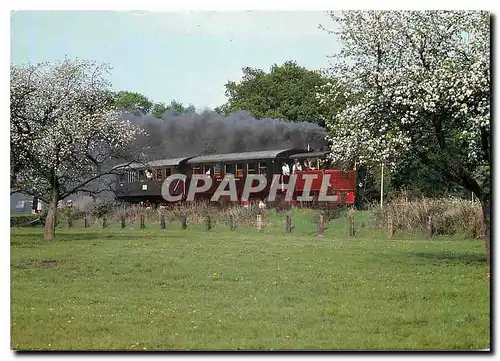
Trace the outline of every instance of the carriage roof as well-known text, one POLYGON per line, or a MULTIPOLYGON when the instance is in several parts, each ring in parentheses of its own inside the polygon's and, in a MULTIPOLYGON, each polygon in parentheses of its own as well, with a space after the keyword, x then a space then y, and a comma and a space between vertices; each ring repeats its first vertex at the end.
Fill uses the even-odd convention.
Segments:
POLYGON ((307 152, 295 154, 291 154, 289 158, 291 159, 295 159, 314 158, 321 158, 325 157, 331 152, 329 151, 319 151, 315 152, 307 152))
POLYGON ((187 163, 190 164, 203 164, 210 163, 229 162, 233 162, 255 160, 262 160, 280 158, 287 158, 291 154, 295 153, 304 152, 304 149, 283 149, 279 150, 271 150, 248 152, 233 153, 223 154, 215 154, 195 157, 188 160, 187 163))
POLYGON ((115 166, 114 169, 142 169, 169 166, 178 166, 182 164, 201 164, 227 162, 233 162, 257 160, 263 160, 281 158, 287 158, 292 159, 297 158, 318 157, 322 157, 329 153, 328 151, 316 152, 308 152, 303 149, 297 149, 291 148, 289 149, 271 150, 244 152, 221 154, 215 154, 191 157, 172 158, 156 160, 145 163, 126 163, 115 166))
POLYGON ((183 157, 181 158, 173 158, 157 160, 152 161, 145 163, 129 163, 131 164, 126 163, 115 166, 114 169, 122 168, 123 170, 130 169, 141 169, 157 167, 170 166, 177 166, 186 163, 185 162, 192 157, 183 157))

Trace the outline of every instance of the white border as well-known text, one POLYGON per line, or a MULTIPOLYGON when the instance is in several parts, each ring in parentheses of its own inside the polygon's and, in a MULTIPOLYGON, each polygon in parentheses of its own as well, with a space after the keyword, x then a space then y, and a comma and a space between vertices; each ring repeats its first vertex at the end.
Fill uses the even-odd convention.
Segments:
MULTIPOLYGON (((74 1, 51 0, 45 1, 23 1, 5 1, 0 3, 1 11, 0 27, 2 31, 1 38, 3 51, 1 57, 3 70, 1 74, 3 113, 1 125, 4 129, 1 133, 5 140, 0 143, 2 148, 2 169, 10 168, 8 144, 9 127, 6 120, 9 119, 8 88, 9 74, 7 70, 10 63, 10 10, 17 10, 135 10, 139 9, 153 11, 204 10, 216 10, 220 11, 237 10, 289 10, 366 9, 413 9, 417 10, 434 9, 462 9, 489 10, 495 13, 498 1, 479 0, 471 1, 460 0, 450 1, 421 0, 414 3, 405 2, 356 0, 347 2, 334 2, 323 0, 310 0, 306 1, 292 0, 255 0, 250 2, 220 1, 184 0, 167 6, 164 2, 147 0, 137 1, 124 0, 113 2, 98 0, 74 1)), ((3 241, 4 252, 1 252, 3 258, 1 276, 3 281, 4 291, 2 297, 3 310, 10 310, 10 246, 8 241, 3 241)), ((12 359, 15 355, 10 351, 10 312, 1 312, 2 339, 1 352, 2 359, 12 359)), ((10 239, 10 227, 8 223, 8 208, 4 206, 11 203, 7 195, 8 181, 6 175, 2 180, 2 188, 5 192, 3 205, 0 209, 2 213, 2 226, 6 231, 7 239, 10 239)), ((330 356, 343 359, 351 356, 330 354, 322 356, 330 356)), ((426 359, 438 359, 439 355, 424 355, 426 359)), ((495 49, 499 49, 498 38, 494 37, 495 49)), ((165 355, 170 358, 178 358, 180 355, 165 355)), ((39 355, 23 356, 23 358, 28 359, 39 355)), ((273 356, 258 354, 258 358, 273 356)), ((498 92, 494 96, 498 105, 498 92)), ((67 355, 59 357, 69 358, 74 356, 67 355)), ((495 340, 495 345, 499 345, 497 336, 495 340)), ((224 356, 233 358, 234 354, 224 356)), ((93 356, 98 359, 104 356, 93 356)), ((132 356, 137 359, 143 356, 132 356)), ((216 358, 222 354, 214 354, 216 358)), ((493 206, 498 202, 493 201, 493 206)), ((497 76, 495 71, 495 81, 497 76)), ((499 128, 498 124, 495 129, 499 128)))
POLYGON ((358 0, 346 2, 333 2, 325 0, 310 0, 306 1, 294 0, 277 0, 273 1, 257 0, 247 2, 226 0, 205 1, 199 0, 185 0, 181 2, 170 3, 148 0, 141 1, 125 0, 115 2, 94 0, 65 2, 60 0, 52 0, 41 2, 30 0, 20 0, 9 4, 8 8, 38 10, 53 10, 57 9, 78 10, 163 10, 167 11, 190 10, 212 10, 221 11, 244 10, 325 10, 333 8, 337 10, 344 10, 349 9, 364 10, 368 9, 385 10, 397 9, 402 10, 411 9, 418 10, 463 9, 488 10, 493 8, 495 2, 490 0, 466 1, 462 0, 454 1, 442 1, 422 0, 414 3, 408 2, 400 2, 384 0, 375 2, 367 0, 358 0))

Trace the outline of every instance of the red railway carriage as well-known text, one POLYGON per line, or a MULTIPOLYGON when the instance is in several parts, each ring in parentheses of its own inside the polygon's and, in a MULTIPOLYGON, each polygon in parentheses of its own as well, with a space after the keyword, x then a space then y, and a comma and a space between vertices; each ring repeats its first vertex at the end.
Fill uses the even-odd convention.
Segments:
MULTIPOLYGON (((179 195, 180 201, 185 200, 191 187, 196 185, 190 181, 195 174, 212 179, 212 186, 205 191, 196 193, 195 199, 210 200, 224 178, 230 177, 235 179, 236 190, 238 199, 242 200, 243 190, 247 175, 256 174, 264 175, 267 179, 267 185, 262 191, 250 194, 250 199, 267 199, 274 175, 280 175, 279 179, 280 183, 289 184, 289 175, 283 175, 282 168, 286 163, 291 171, 295 161, 301 163, 302 169, 295 172, 297 176, 293 196, 294 201, 303 193, 306 180, 305 175, 316 175, 312 183, 310 194, 315 199, 319 196, 324 177, 329 177, 327 194, 334 197, 332 202, 338 204, 353 204, 355 200, 356 179, 354 171, 343 172, 339 169, 332 169, 327 158, 328 152, 310 152, 300 149, 283 149, 275 150, 221 154, 159 160, 143 164, 133 164, 126 167, 117 180, 116 189, 117 199, 124 201, 134 203, 140 202, 167 203, 162 196, 161 190, 163 181, 170 176, 176 174, 186 175, 185 181, 177 179, 169 183, 169 191, 172 196, 179 195)), ((200 186, 205 182, 198 180, 200 186)), ((280 188, 277 193, 282 193, 280 188)))
POLYGON ((295 190, 295 196, 301 196, 306 182, 304 174, 315 174, 317 178, 312 181, 311 192, 312 195, 319 195, 324 177, 328 175, 329 179, 329 186, 327 194, 336 196, 338 203, 351 204, 355 204, 356 178, 356 172, 352 170, 345 172, 338 168, 332 167, 330 161, 327 159, 329 152, 324 151, 320 152, 309 152, 293 154, 290 158, 299 160, 303 164, 304 170, 297 172, 298 176, 296 181, 295 190))

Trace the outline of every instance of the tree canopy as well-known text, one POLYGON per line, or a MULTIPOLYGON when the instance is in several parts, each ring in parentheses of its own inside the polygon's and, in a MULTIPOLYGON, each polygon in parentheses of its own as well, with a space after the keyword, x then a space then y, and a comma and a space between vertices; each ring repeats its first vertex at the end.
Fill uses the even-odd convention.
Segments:
POLYGON ((114 104, 117 109, 130 113, 137 116, 146 115, 150 114, 157 118, 161 118, 166 112, 171 112, 175 114, 190 113, 196 112, 195 106, 191 104, 188 107, 173 99, 167 106, 164 102, 152 102, 149 98, 138 92, 124 91, 113 93, 114 104))
POLYGON ((333 105, 325 103, 320 104, 316 98, 316 89, 326 84, 331 80, 317 71, 309 70, 292 61, 288 61, 281 66, 274 64, 268 73, 262 70, 248 67, 242 69, 244 74, 243 79, 239 82, 230 81, 225 85, 228 102, 217 109, 221 113, 228 114, 238 110, 246 110, 256 119, 270 118, 297 122, 302 121, 317 123, 322 125, 322 114, 331 112, 327 108, 333 105))
POLYGON ((124 91, 120 91, 115 94, 115 105, 118 109, 126 111, 135 115, 144 115, 149 113, 153 106, 153 103, 145 96, 141 94, 136 92, 124 91))

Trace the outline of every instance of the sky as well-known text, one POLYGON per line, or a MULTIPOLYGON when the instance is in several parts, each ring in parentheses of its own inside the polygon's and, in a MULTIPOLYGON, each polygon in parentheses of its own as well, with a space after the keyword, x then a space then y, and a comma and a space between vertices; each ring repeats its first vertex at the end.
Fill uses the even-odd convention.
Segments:
POLYGON ((16 11, 11 13, 11 63, 18 64, 61 60, 65 57, 86 59, 109 63, 114 69, 109 78, 115 90, 127 90, 141 93, 156 102, 169 102, 174 99, 185 104, 193 104, 199 109, 216 107, 226 102, 224 84, 229 80, 239 81, 242 76, 242 68, 248 66, 268 71, 273 64, 281 64, 288 60, 295 60, 298 64, 310 69, 321 69, 329 66, 328 56, 340 51, 335 37, 317 27, 321 24, 330 29, 334 23, 324 11, 272 11, 206 12, 86 11, 16 11))

